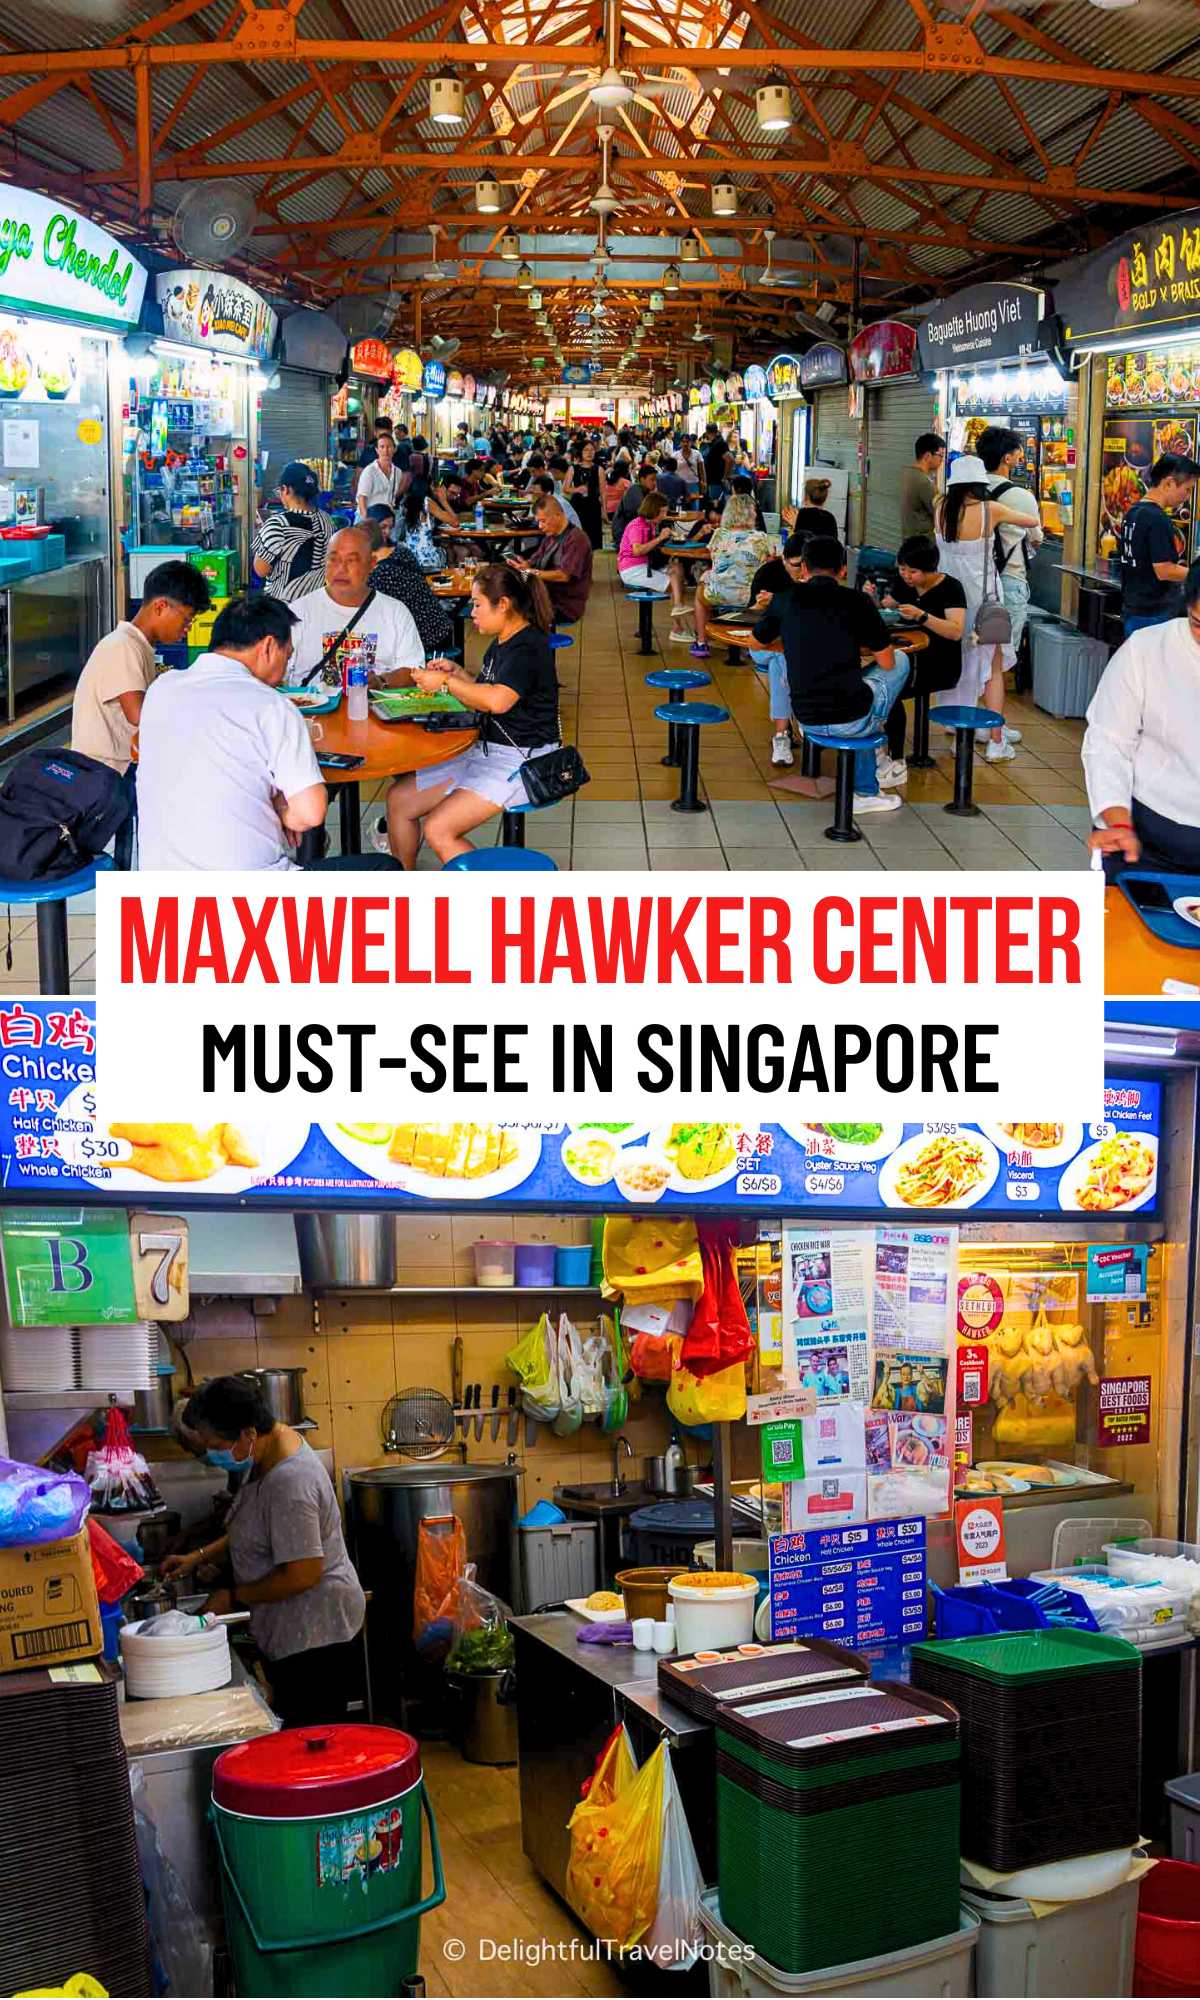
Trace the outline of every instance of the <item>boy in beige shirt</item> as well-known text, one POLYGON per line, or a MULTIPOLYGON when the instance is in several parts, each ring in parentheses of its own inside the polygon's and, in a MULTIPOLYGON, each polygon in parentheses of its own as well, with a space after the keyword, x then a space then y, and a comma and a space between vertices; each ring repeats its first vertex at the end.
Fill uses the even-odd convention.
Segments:
POLYGON ((195 616, 209 608, 209 586, 199 570, 184 561, 172 560, 158 566, 148 574, 141 606, 131 621, 122 621, 93 649, 76 685, 73 702, 71 748, 97 759, 122 776, 128 769, 145 694, 155 674, 155 646, 181 644, 195 616))

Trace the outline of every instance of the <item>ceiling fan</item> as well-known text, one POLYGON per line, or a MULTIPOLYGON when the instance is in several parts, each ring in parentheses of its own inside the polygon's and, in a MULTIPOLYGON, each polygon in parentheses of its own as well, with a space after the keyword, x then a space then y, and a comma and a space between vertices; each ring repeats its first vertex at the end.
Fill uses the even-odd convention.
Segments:
POLYGON ((654 75, 631 69, 622 69, 619 62, 620 44, 619 7, 616 0, 604 0, 604 61, 585 67, 546 67, 538 65, 514 74, 572 77, 581 79, 554 95, 542 109, 550 110, 586 95, 601 110, 624 108, 636 103, 653 110, 656 98, 689 89, 694 99, 701 95, 701 85, 693 72, 678 66, 670 74, 654 75))
POLYGON ((450 274, 440 264, 437 253, 438 238, 441 226, 435 222, 430 222, 429 227, 432 245, 431 265, 422 273, 422 282, 444 282, 450 274))

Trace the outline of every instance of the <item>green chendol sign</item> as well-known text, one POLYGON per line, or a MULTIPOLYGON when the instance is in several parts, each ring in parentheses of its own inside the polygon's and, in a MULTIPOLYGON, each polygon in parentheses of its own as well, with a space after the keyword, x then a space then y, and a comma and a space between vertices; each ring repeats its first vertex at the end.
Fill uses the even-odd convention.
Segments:
POLYGON ((9 187, 0 192, 0 303, 56 315, 68 320, 128 328, 138 321, 148 272, 123 244, 91 221, 31 191, 9 187))

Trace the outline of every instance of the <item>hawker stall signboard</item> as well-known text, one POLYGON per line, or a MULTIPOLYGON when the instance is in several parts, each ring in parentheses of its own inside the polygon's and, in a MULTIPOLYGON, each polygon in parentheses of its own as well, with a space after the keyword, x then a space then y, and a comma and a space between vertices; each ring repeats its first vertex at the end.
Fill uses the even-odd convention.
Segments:
POLYGON ((267 359, 274 349, 278 323, 276 312, 255 290, 227 273, 199 268, 161 272, 155 280, 155 295, 162 312, 164 335, 185 345, 253 360, 267 359))
POLYGON ((891 380, 912 380, 919 372, 916 331, 912 326, 900 321, 882 321, 864 330, 849 344, 849 363, 851 378, 857 383, 873 383, 891 380))
POLYGON ((139 320, 148 272, 123 244, 87 218, 37 193, 10 185, 0 195, 0 305, 31 309, 70 321, 127 329, 139 320))
POLYGON ((1039 330, 1044 313, 1045 296, 1036 286, 996 283, 972 286, 935 305, 918 329, 918 349, 921 365, 928 370, 955 368, 1031 356, 1039 351, 1039 330))
POLYGON ((1082 263, 1055 288, 1055 304, 1068 348, 1106 343, 1123 333, 1164 331, 1192 326, 1200 315, 1200 207, 1162 218, 1148 218, 1145 225, 1131 230, 1082 263))
POLYGON ((832 343, 821 342, 809 349, 801 358, 799 364, 799 384, 805 390, 827 386, 836 386, 847 382, 847 361, 844 349, 832 343))
POLYGON ((790 353, 779 353, 767 366, 765 373, 765 394, 774 401, 796 396, 800 387, 800 361, 790 353))
POLYGON ((1158 1191, 1160 1085, 1152 1080, 1106 1079, 1101 1119, 1093 1123, 997 1122, 982 1125, 871 1121, 810 1125, 789 1121, 745 1129, 733 1123, 653 1124, 596 1120, 397 1125, 380 1106, 373 1123, 312 1123, 304 1116, 236 1117, 204 1127, 97 1119, 95 1002, 15 999, 0 1002, 0 1189, 8 1200, 152 1198, 167 1195, 295 1205, 482 1205, 499 1200, 510 1209, 672 1209, 871 1216, 954 1215, 1099 1217, 1154 1212, 1158 1191))

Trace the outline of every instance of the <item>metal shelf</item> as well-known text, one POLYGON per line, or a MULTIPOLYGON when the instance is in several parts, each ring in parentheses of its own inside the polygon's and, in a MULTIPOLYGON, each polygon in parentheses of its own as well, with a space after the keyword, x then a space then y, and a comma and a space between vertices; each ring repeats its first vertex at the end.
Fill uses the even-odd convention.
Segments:
POLYGON ((347 1296, 355 1293, 388 1296, 452 1296, 463 1295, 486 1296, 537 1295, 543 1296, 564 1294, 601 1296, 602 1288, 598 1285, 550 1285, 532 1286, 429 1285, 425 1286, 322 1286, 313 1288, 323 1296, 347 1296))

